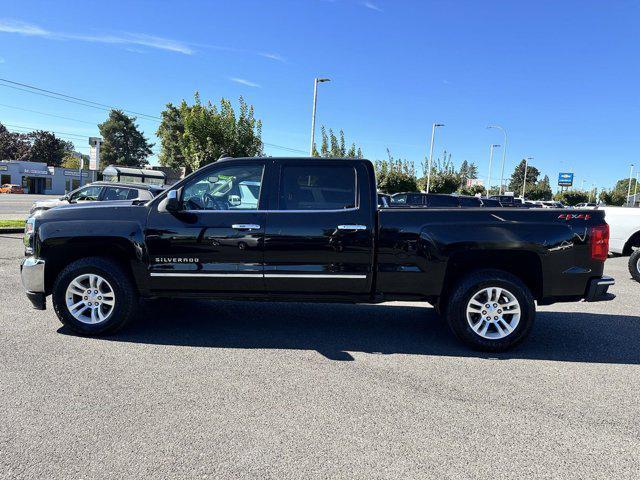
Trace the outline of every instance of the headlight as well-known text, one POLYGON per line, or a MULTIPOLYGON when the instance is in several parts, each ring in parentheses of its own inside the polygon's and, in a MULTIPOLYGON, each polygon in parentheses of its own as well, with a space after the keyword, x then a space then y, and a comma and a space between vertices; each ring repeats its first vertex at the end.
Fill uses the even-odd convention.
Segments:
POLYGON ((35 226, 36 219, 33 217, 31 217, 26 220, 24 233, 23 240, 25 247, 25 255, 29 255, 33 254, 34 248, 33 242, 34 238, 35 226))

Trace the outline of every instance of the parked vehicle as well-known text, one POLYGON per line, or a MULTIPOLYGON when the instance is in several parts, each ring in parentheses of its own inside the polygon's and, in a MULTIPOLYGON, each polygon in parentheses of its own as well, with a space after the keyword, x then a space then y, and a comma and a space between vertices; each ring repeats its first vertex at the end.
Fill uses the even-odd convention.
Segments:
POLYGON ((604 210, 608 222, 610 226, 611 237, 609 247, 611 253, 625 255, 631 255, 634 248, 640 248, 640 208, 624 207, 605 207, 598 210, 604 210))
POLYGON ((519 198, 512 195, 495 195, 488 198, 490 198, 499 201, 503 207, 520 208, 531 208, 532 205, 525 203, 522 198, 519 198))
POLYGON ((474 348, 493 351, 506 350, 524 339, 533 327, 536 304, 601 299, 615 280, 602 275, 608 247, 608 228, 602 211, 566 213, 538 209, 534 210, 471 208, 378 208, 373 164, 367 160, 270 158, 222 159, 197 171, 148 202, 126 202, 62 206, 28 219, 25 231, 26 258, 21 267, 22 282, 35 309, 44 309, 49 294, 60 321, 73 331, 90 336, 116 331, 132 318, 139 298, 170 297, 373 303, 396 300, 427 301, 437 308, 457 338, 474 348), (241 185, 251 185, 251 195, 246 196, 241 185))
POLYGON ((19 185, 13 184, 3 184, 0 188, 0 193, 25 194, 23 187, 19 185))
POLYGON ((397 193, 391 196, 391 201, 390 206, 395 207, 417 207, 440 208, 477 207, 489 206, 494 207, 500 207, 499 201, 494 203, 490 202, 485 205, 485 198, 472 196, 441 194, 432 194, 408 192, 409 193, 397 193))
POLYGON ((574 206, 574 208, 597 208, 599 204, 590 202, 588 203, 580 203, 574 206))
POLYGON ((137 183, 119 183, 98 181, 83 186, 59 198, 39 201, 35 202, 31 207, 29 215, 38 214, 44 211, 58 206, 79 203, 101 201, 134 200, 146 201, 151 199, 159 193, 163 191, 164 187, 147 184, 137 183))

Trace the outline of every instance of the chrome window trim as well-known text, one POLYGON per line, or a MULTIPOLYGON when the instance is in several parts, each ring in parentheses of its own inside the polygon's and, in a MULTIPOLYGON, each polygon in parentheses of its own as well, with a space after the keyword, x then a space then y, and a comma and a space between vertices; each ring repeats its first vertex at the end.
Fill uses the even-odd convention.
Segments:
POLYGON ((225 213, 232 212, 236 213, 241 212, 264 213, 326 213, 349 212, 356 211, 360 209, 360 207, 353 207, 355 208, 344 209, 322 210, 276 210, 244 209, 218 210, 180 210, 180 212, 189 213, 225 213))

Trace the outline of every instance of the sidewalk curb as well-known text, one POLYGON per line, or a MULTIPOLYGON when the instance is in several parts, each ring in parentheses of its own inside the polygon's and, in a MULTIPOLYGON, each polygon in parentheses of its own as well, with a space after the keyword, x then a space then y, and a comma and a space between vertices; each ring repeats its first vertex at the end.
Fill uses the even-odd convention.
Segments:
POLYGON ((0 228, 0 234, 5 233, 22 233, 24 232, 24 228, 0 228))

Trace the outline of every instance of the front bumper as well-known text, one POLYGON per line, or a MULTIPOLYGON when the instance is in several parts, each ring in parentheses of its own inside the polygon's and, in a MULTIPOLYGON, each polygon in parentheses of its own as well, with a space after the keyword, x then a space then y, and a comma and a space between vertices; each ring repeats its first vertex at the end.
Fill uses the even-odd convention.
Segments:
POLYGON ((615 296, 607 293, 609 287, 615 284, 615 281, 612 277, 604 276, 603 277, 595 278, 590 280, 587 287, 587 293, 585 300, 589 302, 600 301, 612 300, 615 296))
POLYGON ((26 291, 27 296, 35 309, 42 310, 46 309, 45 284, 45 261, 34 257, 26 257, 21 264, 21 278, 23 286, 26 291))

